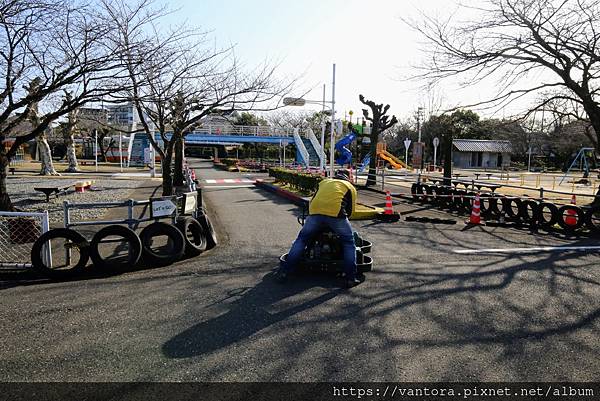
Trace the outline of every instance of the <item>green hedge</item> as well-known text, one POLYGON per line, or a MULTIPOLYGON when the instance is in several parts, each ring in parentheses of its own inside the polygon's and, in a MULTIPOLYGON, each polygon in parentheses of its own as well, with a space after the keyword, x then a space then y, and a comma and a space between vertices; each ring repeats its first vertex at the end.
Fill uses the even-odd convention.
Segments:
POLYGON ((237 164, 239 160, 235 158, 223 158, 219 161, 223 164, 224 164, 229 167, 235 167, 237 164))
POLYGON ((269 176, 274 177, 277 181, 287 183, 293 188, 300 191, 312 193, 317 191, 319 182, 324 178, 319 174, 315 174, 304 172, 300 172, 283 168, 269 168, 269 176))

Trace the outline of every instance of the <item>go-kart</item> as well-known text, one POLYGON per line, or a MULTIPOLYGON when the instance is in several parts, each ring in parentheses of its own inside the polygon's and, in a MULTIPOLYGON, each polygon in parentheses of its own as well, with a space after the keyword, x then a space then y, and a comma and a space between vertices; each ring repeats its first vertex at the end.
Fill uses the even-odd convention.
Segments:
MULTIPOLYGON (((327 229, 320 233, 307 244, 304 252, 304 256, 297 266, 299 271, 323 272, 336 273, 343 273, 343 256, 342 245, 337 235, 329 229, 327 229)), ((371 271, 372 267, 372 257, 365 255, 371 252, 372 243, 361 237, 359 233, 355 231, 354 237, 356 248, 356 255, 357 271, 360 273, 371 271)), ((304 225, 304 221, 306 217, 306 209, 303 209, 302 214, 298 219, 299 224, 304 225)), ((286 253, 280 257, 280 261, 285 262, 288 254, 286 253)))

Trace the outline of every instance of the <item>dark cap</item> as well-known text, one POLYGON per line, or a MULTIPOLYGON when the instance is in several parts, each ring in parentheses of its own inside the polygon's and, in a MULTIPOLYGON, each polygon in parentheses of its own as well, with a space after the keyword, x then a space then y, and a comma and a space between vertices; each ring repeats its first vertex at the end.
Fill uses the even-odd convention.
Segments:
POLYGON ((348 181, 350 181, 350 174, 348 170, 346 169, 338 169, 335 173, 334 178, 338 179, 342 179, 348 181))

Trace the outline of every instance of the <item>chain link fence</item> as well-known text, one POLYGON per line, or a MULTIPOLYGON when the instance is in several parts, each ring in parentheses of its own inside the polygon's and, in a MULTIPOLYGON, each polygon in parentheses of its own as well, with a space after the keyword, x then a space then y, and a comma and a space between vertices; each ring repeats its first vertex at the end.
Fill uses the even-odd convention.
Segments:
POLYGON ((47 212, 43 213, 5 212, 0 212, 0 268, 6 269, 27 268, 31 266, 30 257, 31 251, 33 244, 38 237, 49 229, 48 216, 47 212))

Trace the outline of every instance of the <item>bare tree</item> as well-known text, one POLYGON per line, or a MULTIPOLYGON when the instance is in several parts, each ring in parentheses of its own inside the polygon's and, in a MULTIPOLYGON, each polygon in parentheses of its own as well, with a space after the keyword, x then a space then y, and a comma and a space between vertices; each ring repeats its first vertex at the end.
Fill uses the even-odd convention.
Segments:
POLYGON ((142 7, 131 7, 126 1, 104 3, 120 32, 119 43, 123 46, 132 88, 123 98, 134 102, 143 128, 162 162, 163 195, 172 195, 174 184, 181 183, 182 159, 182 146, 186 134, 205 117, 215 112, 230 111, 265 111, 278 107, 281 97, 292 89, 293 81, 286 83, 277 81, 275 77, 275 67, 266 63, 249 72, 240 65, 232 48, 216 50, 206 42, 207 34, 194 29, 181 27, 162 34, 157 28, 151 36, 143 29, 143 25, 153 25, 161 13, 160 9, 153 13, 141 13, 142 7), (144 44, 139 47, 131 47, 133 43, 144 44), (155 139, 156 132, 160 137, 160 142, 155 139))
MULTIPOLYGON (((79 108, 69 112, 67 115, 66 121, 61 124, 60 128, 62 132, 66 149, 66 153, 68 165, 66 172, 78 172, 78 163, 76 155, 75 142, 74 138, 78 121, 79 108)), ((66 92, 65 97, 71 98, 72 96, 71 92, 66 92)))
POLYGON ((375 102, 365 99, 363 95, 359 95, 360 102, 368 106, 371 110, 372 116, 369 115, 369 111, 366 109, 362 109, 364 118, 372 123, 370 136, 371 144, 371 155, 369 167, 369 172, 366 186, 371 186, 376 184, 376 163, 377 145, 381 134, 396 124, 397 120, 395 116, 390 117, 386 115, 391 105, 376 104, 375 102))
POLYGON ((124 71, 116 48, 112 47, 106 39, 114 29, 101 14, 94 3, 74 0, 0 0, 0 144, 8 137, 14 137, 14 141, 8 152, 0 145, 0 210, 14 210, 6 189, 7 167, 21 145, 35 138, 49 129, 53 121, 88 102, 115 91, 117 85, 123 82, 120 73, 124 71), (32 121, 31 129, 26 132, 18 132, 14 129, 26 121, 32 121), (72 96, 61 98, 60 93, 65 90, 72 91, 72 96))
POLYGON ((464 85, 468 86, 490 79, 495 79, 498 90, 485 101, 476 105, 488 107, 500 107, 525 97, 533 97, 536 103, 526 114, 545 107, 549 103, 556 100, 567 100, 576 104, 584 111, 596 134, 600 136, 600 105, 598 101, 600 62, 598 47, 600 40, 600 0, 488 0, 482 5, 477 5, 482 17, 469 22, 453 24, 451 19, 442 20, 423 14, 421 21, 407 22, 424 35, 430 46, 427 50, 430 56, 421 77, 433 82, 456 76, 464 77, 464 85))

